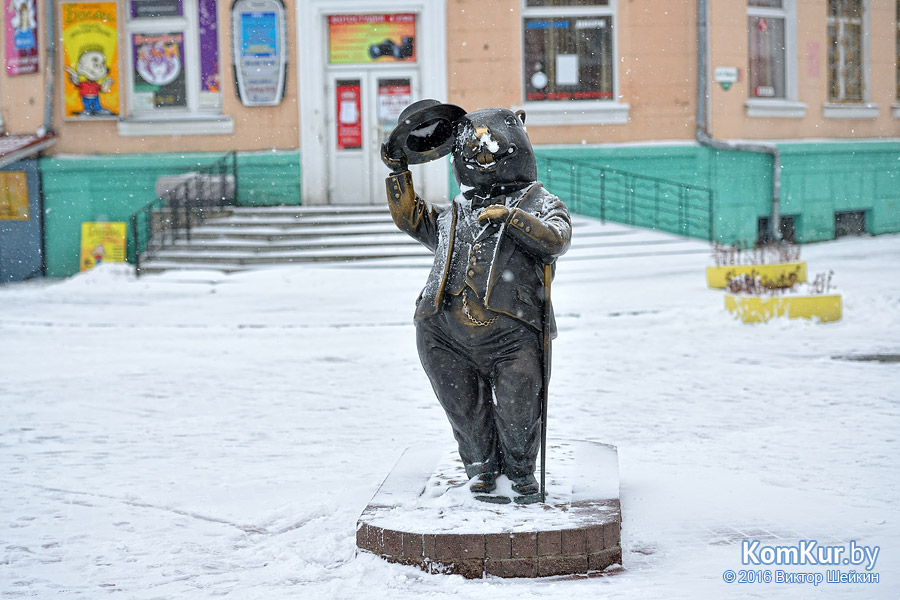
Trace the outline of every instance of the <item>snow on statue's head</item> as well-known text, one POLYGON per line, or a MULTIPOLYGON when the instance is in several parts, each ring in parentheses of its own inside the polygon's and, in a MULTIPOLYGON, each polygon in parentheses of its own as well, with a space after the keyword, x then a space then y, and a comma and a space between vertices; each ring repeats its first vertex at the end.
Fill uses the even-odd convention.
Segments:
POLYGON ((515 112, 501 108, 489 108, 468 113, 456 122, 455 139, 452 151, 453 173, 459 185, 486 191, 496 184, 505 184, 535 181, 537 177, 535 156, 524 126, 525 116, 524 110, 515 112))

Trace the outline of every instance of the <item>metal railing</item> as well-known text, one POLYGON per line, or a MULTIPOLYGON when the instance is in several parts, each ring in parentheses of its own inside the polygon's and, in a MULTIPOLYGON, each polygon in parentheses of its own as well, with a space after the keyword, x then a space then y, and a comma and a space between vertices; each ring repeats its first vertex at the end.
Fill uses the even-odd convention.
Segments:
POLYGON ((190 241, 192 228, 201 223, 206 212, 237 204, 237 152, 230 152, 208 167, 158 179, 156 188, 157 198, 130 216, 130 226, 133 242, 129 259, 135 267, 136 275, 140 276, 142 260, 151 256, 159 250, 172 245, 181 240, 190 241))
POLYGON ((602 221, 610 221, 658 230, 699 239, 714 240, 714 206, 712 189, 596 165, 586 161, 543 156, 537 154, 539 177, 550 192, 562 197, 572 212, 597 217, 602 221))

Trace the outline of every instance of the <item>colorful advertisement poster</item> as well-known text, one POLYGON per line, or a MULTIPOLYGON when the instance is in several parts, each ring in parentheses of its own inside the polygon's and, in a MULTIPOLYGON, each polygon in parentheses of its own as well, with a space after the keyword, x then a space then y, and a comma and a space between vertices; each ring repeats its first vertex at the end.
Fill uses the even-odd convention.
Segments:
POLYGON ((132 34, 134 64, 134 101, 136 109, 175 108, 187 106, 186 83, 184 64, 184 37, 182 32, 168 33, 132 34))
POLYGON ((126 222, 82 222, 80 270, 85 271, 90 269, 103 262, 116 262, 121 263, 125 262, 126 252, 126 222))
POLYGON ((412 13, 398 14, 334 15, 329 16, 329 62, 333 64, 386 62, 412 62, 416 61, 415 46, 415 37, 416 15, 412 13))
POLYGON ((217 8, 215 0, 199 0, 199 32, 200 54, 200 100, 201 108, 221 108, 221 102, 218 43, 218 29, 217 8))
POLYGON ((35 4, 35 0, 6 0, 5 5, 6 73, 10 75, 16 75, 36 73, 39 67, 37 29, 37 16, 35 4))
POLYGON ((61 55, 63 78, 63 97, 64 119, 71 120, 106 119, 118 117, 119 112, 119 68, 117 6, 116 2, 69 2, 64 0, 60 3, 61 55))
POLYGON ((270 58, 275 56, 278 52, 277 43, 277 24, 275 12, 254 12, 241 14, 241 52, 244 57, 263 57, 270 58))
POLYGON ((27 221, 29 217, 29 203, 26 173, 22 171, 1 171, 0 176, 0 220, 8 220, 27 221))
POLYGON ((347 150, 358 149, 362 147, 361 89, 359 80, 337 81, 336 87, 337 117, 337 150, 347 150))

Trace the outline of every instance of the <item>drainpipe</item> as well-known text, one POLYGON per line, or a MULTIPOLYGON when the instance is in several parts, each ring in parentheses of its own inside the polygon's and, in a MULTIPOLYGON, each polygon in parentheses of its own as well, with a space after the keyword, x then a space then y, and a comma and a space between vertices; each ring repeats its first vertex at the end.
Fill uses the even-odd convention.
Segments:
POLYGON ((777 242, 781 240, 780 223, 780 154, 776 144, 730 142, 713 138, 708 134, 709 124, 709 89, 708 0, 698 0, 698 8, 697 97, 696 138, 701 145, 720 150, 746 151, 769 154, 773 157, 771 213, 769 227, 771 237, 777 242))
POLYGON ((37 132, 40 137, 50 134, 53 129, 53 106, 55 71, 56 60, 55 56, 56 44, 55 46, 56 37, 54 25, 54 9, 58 4, 55 2, 48 1, 44 3, 46 8, 45 20, 46 26, 46 57, 45 55, 47 79, 45 81, 45 90, 44 121, 42 127, 37 132))

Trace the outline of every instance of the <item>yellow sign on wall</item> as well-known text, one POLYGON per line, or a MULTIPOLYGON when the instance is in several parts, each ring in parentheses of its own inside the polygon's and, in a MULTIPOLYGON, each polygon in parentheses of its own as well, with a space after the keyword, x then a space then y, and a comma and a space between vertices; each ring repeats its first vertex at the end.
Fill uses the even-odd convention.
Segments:
POLYGON ((82 229, 80 271, 86 271, 103 262, 114 262, 123 263, 126 259, 126 222, 82 222, 82 229))
POLYGON ((0 173, 0 220, 18 220, 27 221, 29 217, 29 202, 26 173, 22 171, 5 171, 0 173))
POLYGON ((64 119, 77 120, 115 118, 119 112, 119 69, 117 7, 116 2, 76 2, 64 1, 59 4, 62 47, 61 55, 63 76, 64 119))

